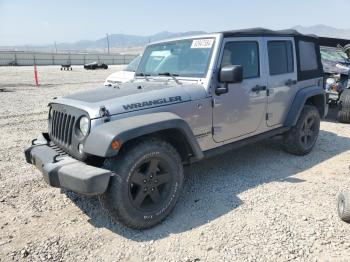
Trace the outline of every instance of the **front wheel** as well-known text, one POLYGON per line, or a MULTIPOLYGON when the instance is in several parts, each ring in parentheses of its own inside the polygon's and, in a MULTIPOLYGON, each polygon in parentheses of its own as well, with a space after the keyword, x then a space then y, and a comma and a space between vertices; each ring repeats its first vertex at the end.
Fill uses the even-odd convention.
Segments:
POLYGON ((284 135, 284 142, 285 150, 290 153, 297 155, 305 155, 311 152, 317 140, 319 134, 320 126, 320 116, 319 112, 315 106, 305 105, 301 113, 296 125, 291 129, 284 135))
POLYGON ((173 209, 179 197, 183 183, 183 168, 180 156, 174 147, 168 143, 157 139, 150 138, 130 145, 127 150, 123 150, 118 157, 106 159, 104 163, 104 168, 111 170, 116 174, 111 179, 107 191, 99 197, 102 204, 110 213, 114 219, 131 228, 138 229, 144 229, 152 227, 164 220, 170 213, 173 209))

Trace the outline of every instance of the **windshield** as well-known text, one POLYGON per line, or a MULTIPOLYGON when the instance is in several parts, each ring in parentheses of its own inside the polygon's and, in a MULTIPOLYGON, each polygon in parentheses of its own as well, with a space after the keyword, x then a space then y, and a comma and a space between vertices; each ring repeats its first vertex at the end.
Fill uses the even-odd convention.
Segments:
POLYGON ((141 59, 141 56, 139 56, 137 57, 129 63, 125 70, 125 71, 134 72, 136 71, 141 59))
POLYGON ((337 62, 345 63, 349 62, 349 60, 345 52, 344 53, 341 49, 331 48, 321 48, 321 51, 322 59, 337 62))
POLYGON ((214 38, 207 38, 203 39, 190 39, 152 45, 147 47, 141 60, 140 65, 137 70, 136 75, 144 75, 155 76, 167 74, 175 76, 192 77, 205 77, 207 73, 208 68, 214 43, 214 38))

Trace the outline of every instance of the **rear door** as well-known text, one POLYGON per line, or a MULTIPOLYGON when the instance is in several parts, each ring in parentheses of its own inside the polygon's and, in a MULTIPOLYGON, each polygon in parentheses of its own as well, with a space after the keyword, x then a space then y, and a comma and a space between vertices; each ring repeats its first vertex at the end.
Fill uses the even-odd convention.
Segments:
POLYGON ((282 124, 292 101, 297 90, 297 71, 296 54, 294 38, 290 37, 279 37, 281 38, 273 37, 264 37, 264 44, 268 54, 268 74, 267 78, 268 86, 268 93, 267 122, 267 126, 271 127, 282 124))

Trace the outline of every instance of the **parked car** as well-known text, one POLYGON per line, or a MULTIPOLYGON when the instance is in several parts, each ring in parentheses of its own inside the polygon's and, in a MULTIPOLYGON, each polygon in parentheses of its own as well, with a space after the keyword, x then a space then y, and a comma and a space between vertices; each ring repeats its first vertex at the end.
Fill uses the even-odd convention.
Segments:
POLYGON ((103 63, 93 62, 91 63, 89 63, 84 65, 84 69, 89 70, 104 69, 108 69, 108 65, 103 63))
POLYGON ((187 165, 259 140, 279 135, 283 137, 283 145, 286 151, 292 154, 302 156, 311 152, 316 143, 320 128, 320 120, 326 113, 326 98, 323 86, 324 80, 318 38, 303 35, 293 30, 277 31, 261 29, 232 31, 175 39, 151 44, 147 46, 136 71, 134 80, 119 85, 120 88, 100 88, 52 100, 49 105, 48 132, 39 136, 25 152, 26 161, 36 166, 42 173, 46 182, 53 187, 63 188, 82 194, 98 196, 103 207, 107 209, 113 218, 132 228, 143 229, 152 227, 164 220, 174 208, 180 196, 184 180, 183 165, 187 165))
POLYGON ((350 91, 349 86, 350 64, 350 60, 343 48, 327 47, 321 47, 321 53, 323 65, 324 70, 326 78, 325 83, 325 89, 327 93, 327 100, 329 104, 337 105, 339 108, 338 117, 338 121, 345 123, 350 123, 350 91))
POLYGON ((135 72, 138 66, 141 59, 141 56, 137 56, 136 58, 132 60, 124 70, 117 72, 111 74, 105 81, 104 85, 107 86, 113 86, 117 84, 125 83, 125 82, 129 81, 134 78, 135 72))

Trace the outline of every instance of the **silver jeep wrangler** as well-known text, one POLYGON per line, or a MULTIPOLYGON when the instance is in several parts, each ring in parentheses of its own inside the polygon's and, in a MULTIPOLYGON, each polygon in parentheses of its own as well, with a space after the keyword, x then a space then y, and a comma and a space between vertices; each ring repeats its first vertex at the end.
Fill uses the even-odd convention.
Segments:
POLYGON ((97 195, 103 205, 115 219, 132 228, 145 229, 160 223, 173 209, 180 195, 184 177, 183 166, 246 144, 282 134, 285 150, 296 155, 306 155, 314 148, 319 132, 321 119, 326 113, 323 72, 318 41, 316 37, 303 35, 293 30, 273 31, 262 29, 238 30, 177 39, 150 44, 145 50, 134 79, 130 82, 80 93, 53 100, 49 105, 48 132, 35 139, 25 153, 27 162, 36 166, 41 172, 49 185, 88 195, 97 195))

